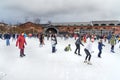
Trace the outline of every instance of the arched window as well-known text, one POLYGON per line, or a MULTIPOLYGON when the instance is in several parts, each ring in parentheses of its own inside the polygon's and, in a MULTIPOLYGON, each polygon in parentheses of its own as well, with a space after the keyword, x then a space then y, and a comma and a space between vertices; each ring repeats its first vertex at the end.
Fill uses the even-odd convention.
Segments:
POLYGON ((116 24, 119 26, 120 26, 120 24, 116 24))
POLYGON ((108 25, 110 26, 114 26, 116 25, 112 23, 110 24, 108 25))
POLYGON ((101 24, 101 26, 106 26, 106 24, 101 24))
POLYGON ((74 30, 76 29, 75 27, 74 30))
POLYGON ((99 26, 99 24, 92 24, 95 26, 99 26))

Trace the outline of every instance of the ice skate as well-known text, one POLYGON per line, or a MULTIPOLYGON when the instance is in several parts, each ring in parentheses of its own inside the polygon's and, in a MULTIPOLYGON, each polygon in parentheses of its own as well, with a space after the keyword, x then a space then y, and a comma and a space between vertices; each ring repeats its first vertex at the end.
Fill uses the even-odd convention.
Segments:
POLYGON ((77 55, 81 56, 83 55, 79 54, 77 55))
POLYGON ((84 63, 87 63, 87 60, 85 60, 84 63))
POLYGON ((23 57, 23 55, 20 55, 20 57, 23 57))
POLYGON ((22 57, 25 57, 27 55, 23 54, 22 57))
POLYGON ((112 50, 111 51, 112 53, 116 53, 112 50))
POLYGON ((103 58, 100 56, 98 56, 98 58, 103 58))
POLYGON ((73 53, 78 54, 76 52, 73 53))
POLYGON ((91 65, 93 64, 89 61, 88 60, 87 64, 91 65))

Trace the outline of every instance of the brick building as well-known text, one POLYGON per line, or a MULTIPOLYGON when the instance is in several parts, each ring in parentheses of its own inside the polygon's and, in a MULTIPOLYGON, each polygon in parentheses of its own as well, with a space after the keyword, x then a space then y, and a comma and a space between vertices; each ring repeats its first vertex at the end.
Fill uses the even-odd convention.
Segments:
POLYGON ((113 21, 99 21, 83 22, 71 22, 61 23, 57 23, 41 24, 36 24, 31 22, 27 22, 17 26, 18 27, 14 27, 14 30, 18 32, 34 33, 46 33, 44 34, 51 33, 55 33, 59 34, 70 33, 70 34, 77 33, 86 34, 84 33, 95 34, 100 34, 98 35, 108 34, 114 32, 116 34, 120 34, 120 21, 116 20, 111 20, 113 21))

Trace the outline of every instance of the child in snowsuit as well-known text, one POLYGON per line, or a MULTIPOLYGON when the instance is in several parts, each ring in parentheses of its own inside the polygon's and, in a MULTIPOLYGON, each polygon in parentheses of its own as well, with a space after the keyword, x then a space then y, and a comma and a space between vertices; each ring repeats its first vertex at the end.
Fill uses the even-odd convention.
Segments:
POLYGON ((98 48, 99 50, 98 57, 101 58, 102 48, 104 46, 105 46, 102 42, 102 38, 99 43, 98 41, 98 48))
POLYGON ((69 43, 69 45, 65 47, 64 51, 67 51, 65 52, 70 51, 71 51, 71 45, 69 43))

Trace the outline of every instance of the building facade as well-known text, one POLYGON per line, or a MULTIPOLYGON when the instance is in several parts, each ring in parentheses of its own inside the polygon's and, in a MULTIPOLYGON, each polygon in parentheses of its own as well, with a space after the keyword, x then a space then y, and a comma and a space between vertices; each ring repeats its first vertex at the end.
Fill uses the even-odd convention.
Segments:
MULTIPOLYGON (((83 22, 75 22, 57 23, 41 24, 36 24, 31 22, 27 22, 16 26, 17 27, 11 27, 11 29, 10 30, 14 32, 21 33, 19 32, 32 33, 42 33, 47 34, 51 33, 62 34, 68 34, 66 33, 70 34, 79 33, 84 34, 88 33, 89 34, 94 34, 101 35, 108 34, 114 32, 116 34, 120 34, 120 21, 116 20, 112 20, 114 21, 99 21, 83 22)), ((1 24, 0 27, 1 29, 1 25, 3 28, 3 24, 1 24)))

